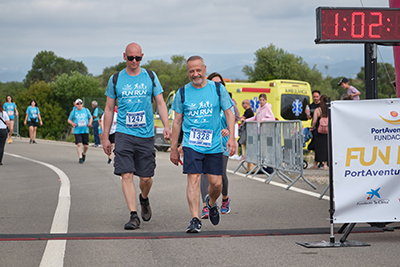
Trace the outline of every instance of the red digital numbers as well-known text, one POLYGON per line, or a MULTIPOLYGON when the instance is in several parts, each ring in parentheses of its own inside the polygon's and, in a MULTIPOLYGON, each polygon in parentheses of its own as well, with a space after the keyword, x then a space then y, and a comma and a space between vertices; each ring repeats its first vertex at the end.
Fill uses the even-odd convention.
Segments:
POLYGON ((317 10, 317 38, 315 41, 318 43, 324 43, 354 42, 363 43, 367 42, 386 43, 400 43, 400 9, 379 8, 375 9, 369 8, 339 8, 319 7, 317 10))

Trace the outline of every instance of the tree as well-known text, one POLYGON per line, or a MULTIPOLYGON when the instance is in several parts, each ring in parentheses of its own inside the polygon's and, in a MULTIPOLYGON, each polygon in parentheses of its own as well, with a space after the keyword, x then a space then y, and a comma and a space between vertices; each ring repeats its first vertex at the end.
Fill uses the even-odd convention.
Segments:
POLYGON ((14 98, 19 93, 27 90, 22 82, 8 82, 4 83, 0 82, 0 96, 2 96, 2 99, 0 99, 3 103, 5 102, 5 98, 7 95, 11 95, 14 98))
MULTIPOLYGON (((395 68, 391 64, 387 63, 377 63, 377 84, 378 98, 397 98, 397 94, 396 89, 393 83, 395 80, 395 68)), ((361 92, 365 92, 365 67, 362 67, 360 72, 356 76, 362 81, 357 89, 361 92)))
POLYGON ((170 92, 178 89, 190 81, 187 75, 186 68, 186 61, 183 55, 172 55, 171 58, 171 64, 163 60, 153 60, 147 63, 142 65, 143 68, 148 69, 154 71, 157 75, 163 88, 164 92, 164 97, 167 97, 170 92))
POLYGON ((18 103, 20 116, 19 117, 19 134, 22 136, 28 136, 29 134, 28 126, 24 126, 25 113, 27 108, 32 100, 36 100, 43 120, 43 126, 39 126, 37 130, 37 137, 46 139, 59 140, 63 138, 67 128, 67 117, 61 106, 57 103, 49 85, 43 81, 39 81, 30 86, 28 90, 19 94, 15 97, 15 101, 18 103))
POLYGON ((101 82, 97 78, 79 73, 79 72, 74 71, 69 74, 65 73, 60 75, 51 86, 52 91, 56 99, 64 110, 67 115, 72 108, 73 103, 77 98, 92 97, 104 97, 105 92, 101 86, 101 82))
POLYGON ((107 87, 108 83, 110 78, 113 74, 122 70, 126 67, 126 63, 127 62, 123 61, 114 66, 110 67, 106 67, 103 71, 102 75, 99 76, 99 78, 103 86, 103 87, 107 87))
MULTIPOLYGON (((187 76, 186 67, 186 59, 181 55, 172 55, 171 58, 171 64, 163 60, 151 60, 145 64, 141 65, 142 68, 151 70, 155 72, 163 88, 164 92, 164 97, 167 97, 170 92, 179 88, 190 81, 187 76)), ((103 74, 99 77, 101 81, 103 86, 107 86, 110 78, 116 72, 120 71, 126 67, 126 62, 121 62, 116 65, 111 67, 108 67, 103 70, 103 74)))
POLYGON ((255 52, 255 61, 254 68, 248 65, 243 68, 243 72, 248 76, 249 80, 253 82, 258 81, 265 81, 275 79, 289 79, 305 81, 309 82, 312 87, 322 82, 322 74, 317 70, 315 65, 311 69, 306 62, 304 62, 302 58, 289 53, 281 49, 276 48, 272 43, 267 47, 261 48, 255 52))
POLYGON ((41 81, 50 82, 54 81, 56 77, 64 73, 71 73, 72 71, 76 71, 84 75, 88 75, 88 70, 86 66, 81 62, 76 61, 69 59, 65 59, 61 57, 56 56, 54 52, 50 51, 40 51, 34 58, 32 64, 32 68, 27 74, 25 78, 24 83, 27 88, 33 83, 37 81, 41 81))

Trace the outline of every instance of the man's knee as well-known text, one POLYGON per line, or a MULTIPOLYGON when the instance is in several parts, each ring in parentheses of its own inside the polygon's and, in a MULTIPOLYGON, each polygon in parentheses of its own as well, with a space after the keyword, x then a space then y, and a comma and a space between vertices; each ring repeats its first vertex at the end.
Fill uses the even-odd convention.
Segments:
POLYGON ((152 182, 152 177, 140 177, 140 179, 141 183, 147 185, 147 184, 151 184, 152 182))
POLYGON ((209 183, 212 187, 218 188, 222 188, 222 176, 220 175, 208 175, 208 179, 209 183))

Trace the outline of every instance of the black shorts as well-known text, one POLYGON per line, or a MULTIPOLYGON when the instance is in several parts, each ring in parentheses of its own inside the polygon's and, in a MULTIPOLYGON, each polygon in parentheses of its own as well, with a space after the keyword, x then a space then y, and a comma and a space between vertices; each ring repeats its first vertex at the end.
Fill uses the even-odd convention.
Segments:
POLYGON ((38 127, 38 123, 37 122, 33 122, 30 120, 29 119, 27 123, 30 128, 31 126, 34 127, 38 127))
POLYGON ((126 173, 134 173, 134 175, 141 177, 153 177, 156 164, 155 160, 154 137, 146 138, 142 138, 117 132, 115 134, 115 148, 114 152, 115 156, 114 161, 114 174, 119 175, 126 173))
POLYGON ((196 151, 188 147, 183 147, 184 160, 183 163, 183 173, 187 174, 188 173, 200 174, 202 173, 206 174, 221 175, 223 174, 223 153, 207 154, 203 154, 196 151))
POLYGON ((83 143, 82 144, 84 145, 88 145, 89 141, 89 134, 85 133, 86 134, 74 134, 75 138, 75 144, 83 143))
POLYGON ((115 142, 115 133, 109 135, 109 140, 111 144, 114 144, 115 142))

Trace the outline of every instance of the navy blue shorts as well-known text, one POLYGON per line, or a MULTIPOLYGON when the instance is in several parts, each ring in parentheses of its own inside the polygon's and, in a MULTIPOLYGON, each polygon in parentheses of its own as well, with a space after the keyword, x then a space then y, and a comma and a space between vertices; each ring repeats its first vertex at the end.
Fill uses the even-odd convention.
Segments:
POLYGON ((117 132, 115 134, 115 147, 114 152, 115 156, 114 161, 114 174, 119 175, 126 173, 134 173, 134 175, 141 177, 153 177, 156 164, 155 160, 154 137, 146 138, 142 138, 117 132))
POLYGON ((200 173, 216 175, 223 175, 223 153, 207 154, 203 154, 196 151, 188 147, 183 147, 184 156, 183 165, 183 173, 187 174, 188 173, 198 174, 200 173))

